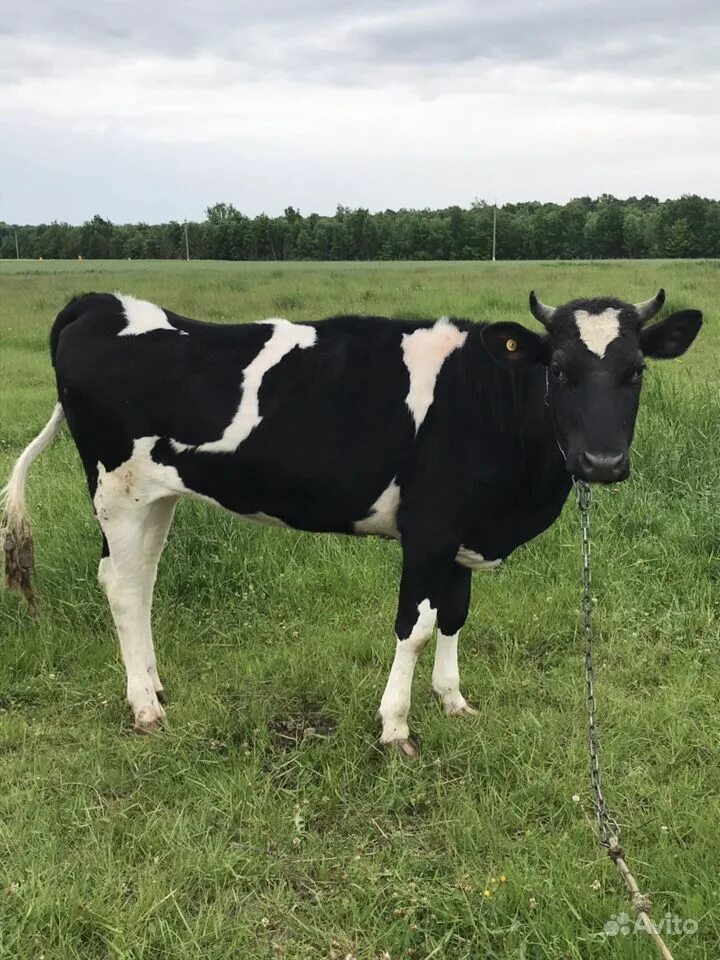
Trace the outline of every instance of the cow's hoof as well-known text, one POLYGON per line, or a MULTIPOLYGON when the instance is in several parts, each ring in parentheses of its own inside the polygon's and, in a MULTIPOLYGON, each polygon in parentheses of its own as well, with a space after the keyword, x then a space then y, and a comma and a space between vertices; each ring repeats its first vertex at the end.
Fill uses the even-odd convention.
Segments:
POLYGON ((453 716, 474 717, 479 715, 479 711, 465 702, 460 703, 456 702, 444 706, 444 711, 447 716, 453 716))
POLYGON ((442 692, 435 689, 435 693, 442 706, 443 711, 446 716, 463 716, 470 717, 477 716, 479 711, 468 704, 464 697, 458 692, 442 692))
POLYGON ((383 731, 380 740, 381 746, 389 750, 394 750, 404 756, 411 758, 415 758, 419 756, 419 749, 416 743, 409 736, 407 724, 405 721, 396 723, 385 723, 382 716, 381 710, 378 710, 375 716, 376 721, 383 726, 383 731), (408 733, 407 737, 402 735, 408 733))
POLYGON ((408 758, 414 759, 418 757, 420 752, 418 747, 414 740, 410 738, 389 741, 383 744, 384 747, 395 751, 401 755, 408 758))
POLYGON ((159 732, 162 728, 165 715, 164 711, 148 708, 140 711, 136 716, 134 722, 134 731, 141 734, 151 734, 159 732))

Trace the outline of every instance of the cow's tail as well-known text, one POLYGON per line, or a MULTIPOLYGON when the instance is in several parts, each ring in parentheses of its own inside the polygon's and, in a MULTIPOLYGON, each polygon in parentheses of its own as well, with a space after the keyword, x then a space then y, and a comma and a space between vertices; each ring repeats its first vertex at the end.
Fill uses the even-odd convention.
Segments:
POLYGON ((14 465, 8 483, 0 493, 0 501, 3 515, 0 528, 4 542, 5 578, 7 586, 18 590, 26 600, 31 616, 36 616, 37 605, 32 586, 33 552, 32 536, 25 502, 25 488, 28 471, 32 463, 50 444, 61 430, 65 417, 62 406, 58 401, 46 426, 24 450, 14 465))

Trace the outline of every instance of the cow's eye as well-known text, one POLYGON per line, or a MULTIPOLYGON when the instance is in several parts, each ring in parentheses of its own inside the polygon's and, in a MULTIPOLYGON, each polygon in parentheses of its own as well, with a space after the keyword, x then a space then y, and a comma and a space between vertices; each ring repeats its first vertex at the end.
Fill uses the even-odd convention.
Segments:
POLYGON ((646 367, 644 363, 642 363, 632 372, 629 378, 629 383, 636 383, 641 381, 646 367))
POLYGON ((553 379, 559 383, 567 384, 568 378, 567 374, 560 364, 556 362, 551 363, 550 370, 553 379))

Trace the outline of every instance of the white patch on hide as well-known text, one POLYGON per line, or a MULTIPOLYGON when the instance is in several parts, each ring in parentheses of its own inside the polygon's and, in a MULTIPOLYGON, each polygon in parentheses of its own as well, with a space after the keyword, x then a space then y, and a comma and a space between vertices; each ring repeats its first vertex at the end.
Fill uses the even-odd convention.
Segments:
POLYGON ((464 345, 467 333, 459 330, 443 316, 432 328, 423 328, 402 336, 402 346, 403 358, 409 374, 410 382, 406 403, 414 419, 416 431, 420 428, 433 401, 436 381, 445 360, 450 353, 464 345))
POLYGON ((193 492, 185 487, 177 471, 174 467, 155 462, 151 456, 151 452, 159 437, 155 436, 146 436, 134 440, 132 455, 124 463, 111 471, 107 471, 101 462, 97 462, 98 484, 94 500, 99 519, 103 519, 104 501, 110 498, 115 502, 126 500, 133 510, 136 504, 144 505, 166 496, 193 492))
POLYGON ((120 302, 128 322, 126 326, 117 336, 135 336, 158 330, 166 330, 174 332, 179 332, 170 323, 164 310, 155 304, 127 295, 115 293, 116 297, 120 302))
POLYGON ((400 489, 394 479, 371 507, 366 517, 353 523, 355 532, 359 534, 385 536, 397 539, 400 535, 397 526, 397 516, 400 500, 400 489))
POLYGON ((259 322, 275 326, 273 332, 260 351, 244 370, 243 374, 241 399, 236 413, 220 438, 194 446, 171 440, 172 445, 176 452, 191 450, 208 453, 233 453, 263 420, 259 410, 259 393, 265 374, 295 348, 306 349, 314 345, 317 337, 316 328, 307 325, 295 324, 281 318, 274 318, 259 322))
POLYGON ((129 509, 152 503, 157 500, 170 496, 188 495, 220 507, 223 507, 216 499, 193 490, 185 485, 175 467, 157 462, 152 459, 151 452, 159 437, 154 435, 134 439, 133 452, 129 459, 112 471, 107 471, 101 462, 97 462, 98 485, 94 500, 99 519, 103 519, 101 513, 104 501, 110 498, 116 501, 126 499, 129 509))

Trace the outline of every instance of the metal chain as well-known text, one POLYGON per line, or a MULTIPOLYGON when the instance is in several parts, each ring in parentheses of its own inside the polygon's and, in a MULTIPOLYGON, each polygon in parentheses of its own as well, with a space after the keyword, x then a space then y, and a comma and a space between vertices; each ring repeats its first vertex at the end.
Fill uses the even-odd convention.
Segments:
POLYGON ((619 841, 620 827, 607 808, 602 791, 594 684, 594 678, 592 612, 592 588, 590 545, 590 508, 592 500, 591 486, 587 481, 573 478, 580 516, 582 561, 582 611, 584 642, 585 696, 588 723, 588 745, 590 760, 590 777, 594 801, 598 840, 602 846, 609 848, 612 839, 619 841))
POLYGON ((591 573, 590 540, 590 518, 589 513, 592 499, 591 488, 586 481, 573 478, 580 516, 582 553, 582 602, 586 706, 588 721, 588 744, 590 760, 590 775, 596 816, 597 836, 600 844, 607 849, 629 894, 632 906, 648 935, 655 945, 664 960, 673 960, 672 955, 650 917, 651 901, 646 895, 642 894, 625 860, 625 855, 620 844, 620 826, 607 808, 602 791, 594 687, 591 573))

